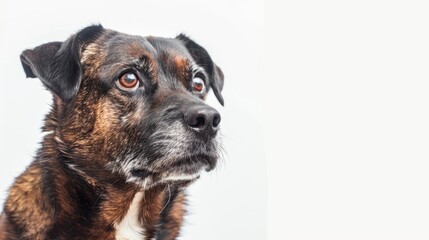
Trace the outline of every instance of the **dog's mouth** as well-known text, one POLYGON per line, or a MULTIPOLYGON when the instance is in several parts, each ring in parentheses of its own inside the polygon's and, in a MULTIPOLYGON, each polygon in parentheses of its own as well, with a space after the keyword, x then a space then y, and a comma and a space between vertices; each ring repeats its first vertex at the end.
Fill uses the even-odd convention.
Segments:
POLYGON ((204 170, 208 172, 214 169, 218 159, 214 156, 201 154, 199 155, 195 155, 177 158, 170 162, 172 163, 167 167, 163 167, 162 169, 150 170, 147 168, 138 168, 130 170, 130 174, 134 180, 138 180, 144 186, 152 186, 158 183, 190 183, 198 179, 203 171, 204 170))
POLYGON ((182 171, 187 174, 193 174, 195 170, 199 171, 204 168, 207 173, 215 168, 217 162, 217 158, 214 156, 206 154, 197 154, 199 155, 194 155, 178 158, 174 160, 172 165, 171 166, 172 169, 178 169, 176 170, 182 171))

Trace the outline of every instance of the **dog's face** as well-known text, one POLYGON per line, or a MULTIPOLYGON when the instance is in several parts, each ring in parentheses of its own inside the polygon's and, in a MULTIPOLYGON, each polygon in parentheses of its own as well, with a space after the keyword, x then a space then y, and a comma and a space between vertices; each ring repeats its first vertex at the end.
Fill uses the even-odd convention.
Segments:
POLYGON ((212 61, 206 50, 182 34, 173 39, 133 36, 106 29, 100 26, 90 26, 77 33, 64 42, 56 42, 45 44, 34 49, 24 51, 21 57, 24 69, 28 77, 38 77, 54 93, 55 113, 48 116, 47 125, 52 125, 55 130, 55 140, 64 157, 63 161, 73 169, 100 180, 111 181, 118 178, 137 184, 141 187, 149 187, 160 182, 177 181, 191 181, 198 177, 202 170, 211 170, 215 167, 218 156, 218 144, 217 136, 220 120, 219 113, 203 101, 211 88, 222 105, 223 72, 212 61))

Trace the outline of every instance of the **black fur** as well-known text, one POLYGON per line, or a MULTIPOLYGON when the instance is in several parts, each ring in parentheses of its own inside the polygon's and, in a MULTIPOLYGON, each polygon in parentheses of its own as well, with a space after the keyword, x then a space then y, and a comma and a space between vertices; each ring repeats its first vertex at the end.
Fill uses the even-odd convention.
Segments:
POLYGON ((80 61, 82 47, 94 40, 103 32, 103 28, 100 24, 95 26, 90 26, 80 31, 63 43, 61 42, 51 42, 37 47, 31 50, 25 50, 21 55, 21 61, 27 77, 34 78, 39 78, 45 85, 49 89, 58 96, 65 102, 70 102, 78 92, 82 77, 81 75, 82 71, 80 61))
POLYGON ((224 82, 224 77, 223 73, 219 67, 215 65, 207 51, 203 47, 196 43, 184 34, 179 34, 176 38, 182 41, 185 45, 192 56, 199 65, 204 67, 210 75, 210 84, 213 89, 215 95, 223 107, 224 105, 224 100, 221 92, 223 88, 224 82))

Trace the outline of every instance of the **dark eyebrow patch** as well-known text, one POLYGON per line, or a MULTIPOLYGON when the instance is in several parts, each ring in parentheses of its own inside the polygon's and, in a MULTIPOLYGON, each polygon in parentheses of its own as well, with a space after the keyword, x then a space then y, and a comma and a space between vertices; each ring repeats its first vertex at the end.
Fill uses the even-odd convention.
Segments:
POLYGON ((156 51, 148 41, 142 37, 129 35, 125 36, 121 35, 110 38, 106 44, 106 53, 107 57, 101 67, 101 72, 100 77, 103 81, 108 82, 115 81, 118 75, 122 73, 128 69, 137 71, 143 74, 145 78, 146 78, 152 82, 152 84, 156 84, 158 76, 158 65, 156 59, 157 54, 156 51))
POLYGON ((156 71, 156 62, 151 60, 150 57, 143 55, 145 56, 140 57, 140 58, 133 61, 131 63, 125 64, 125 67, 132 68, 143 71, 147 78, 148 77, 151 81, 155 81, 157 76, 156 71))
MULTIPOLYGON (((153 85, 157 85, 157 65, 155 61, 151 60, 151 56, 144 55, 135 59, 128 57, 122 57, 123 61, 115 64, 113 61, 107 62, 102 65, 100 73, 100 79, 105 85, 108 89, 120 76, 120 75, 128 71, 132 71, 133 70, 142 74, 141 78, 142 77, 148 80, 153 85), (109 68, 109 71, 105 70, 109 68)), ((116 56, 116 58, 119 62, 122 56, 116 56)))

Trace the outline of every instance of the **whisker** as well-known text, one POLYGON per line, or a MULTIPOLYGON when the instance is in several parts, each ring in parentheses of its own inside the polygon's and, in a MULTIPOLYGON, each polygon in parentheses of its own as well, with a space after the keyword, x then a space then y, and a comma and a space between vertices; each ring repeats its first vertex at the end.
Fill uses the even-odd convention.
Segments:
POLYGON ((169 185, 168 183, 166 187, 168 187, 169 197, 167 202, 161 210, 159 214, 160 215, 166 207, 167 207, 171 200, 171 196, 170 183, 169 185))

